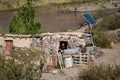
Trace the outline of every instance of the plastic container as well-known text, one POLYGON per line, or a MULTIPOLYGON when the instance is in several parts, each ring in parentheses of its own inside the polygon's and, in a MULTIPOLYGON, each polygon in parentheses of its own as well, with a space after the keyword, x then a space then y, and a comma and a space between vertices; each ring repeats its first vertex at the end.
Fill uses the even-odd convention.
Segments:
POLYGON ((67 57, 64 59, 65 67, 65 68, 69 68, 73 66, 72 57, 67 57))

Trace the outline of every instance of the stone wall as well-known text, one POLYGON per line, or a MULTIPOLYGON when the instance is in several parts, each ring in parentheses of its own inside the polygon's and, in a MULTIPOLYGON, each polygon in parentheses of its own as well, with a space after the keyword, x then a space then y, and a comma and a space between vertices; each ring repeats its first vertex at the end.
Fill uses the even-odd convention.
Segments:
POLYGON ((58 33, 44 33, 36 35, 12 35, 8 34, 1 36, 0 37, 0 45, 5 46, 5 40, 12 40, 13 42, 13 47, 31 48, 35 48, 41 50, 42 50, 46 53, 56 54, 58 51, 60 45, 60 41, 66 41, 68 44, 69 48, 75 48, 81 46, 79 45, 84 45, 88 42, 86 42, 87 40, 86 36, 88 35, 86 33, 78 32, 60 32, 58 33))
POLYGON ((69 49, 70 48, 75 48, 80 46, 81 45, 85 45, 86 43, 86 38, 82 37, 87 35, 85 33, 77 32, 62 32, 60 33, 45 33, 41 35, 37 35, 37 36, 33 38, 32 45, 32 47, 40 49, 44 51, 46 52, 44 53, 47 53, 56 54, 58 51, 60 45, 60 41, 64 41, 68 42, 69 49), (37 37, 39 38, 36 38, 37 37))

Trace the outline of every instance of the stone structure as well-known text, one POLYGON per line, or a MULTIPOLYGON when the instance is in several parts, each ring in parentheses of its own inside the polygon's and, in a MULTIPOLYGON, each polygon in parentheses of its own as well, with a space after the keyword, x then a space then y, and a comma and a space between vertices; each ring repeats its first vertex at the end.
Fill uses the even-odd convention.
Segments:
POLYGON ((37 36, 33 38, 32 45, 31 46, 35 48, 38 48, 45 51, 47 53, 49 53, 54 54, 58 52, 58 49, 60 45, 60 42, 66 42, 69 48, 75 48, 80 46, 81 45, 85 45, 86 43, 85 36, 87 35, 85 33, 77 32, 62 32, 60 33, 45 33, 37 36))
MULTIPOLYGON (((9 34, 3 35, 0 36, 0 45, 2 45, 6 50, 7 45, 13 45, 13 47, 19 47, 34 48, 45 51, 45 53, 49 53, 53 54, 57 53, 60 45, 60 42, 66 42, 68 47, 71 48, 75 48, 81 46, 79 45, 84 45, 91 40, 86 36, 89 36, 89 34, 80 32, 60 32, 58 33, 45 33, 34 35, 13 35, 9 34), (10 44, 11 43, 13 44, 10 44)), ((8 49, 9 51, 9 48, 8 49)))

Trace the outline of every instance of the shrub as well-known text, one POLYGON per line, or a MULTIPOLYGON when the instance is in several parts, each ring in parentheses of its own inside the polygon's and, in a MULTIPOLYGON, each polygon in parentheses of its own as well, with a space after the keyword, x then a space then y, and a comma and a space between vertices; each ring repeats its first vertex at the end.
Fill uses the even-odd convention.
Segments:
POLYGON ((35 11, 32 7, 32 5, 31 0, 27 0, 27 4, 26 4, 19 8, 18 12, 18 16, 15 16, 12 21, 10 25, 10 33, 15 34, 34 34, 38 32, 39 32, 41 25, 39 22, 35 23, 34 21, 35 15, 35 11))
POLYGON ((120 14, 113 14, 115 15, 108 16, 104 18, 103 19, 96 27, 101 29, 102 30, 115 30, 119 28, 120 28, 120 19, 119 21, 120 17, 120 14))
POLYGON ((42 54, 41 54, 42 52, 37 50, 23 49, 17 49, 15 48, 12 52, 11 56, 10 54, 10 58, 11 59, 7 60, 2 56, 0 56, 0 80, 37 80, 41 78, 42 77, 42 73, 41 72, 45 62, 44 59, 43 57, 42 59, 42 54), (33 63, 37 61, 41 63, 39 64, 35 64, 33 63), (14 61, 13 58, 14 59, 16 59, 15 63, 14 61))
POLYGON ((79 77, 78 79, 81 80, 119 80, 120 78, 120 66, 116 65, 113 66, 109 65, 105 66, 103 65, 95 66, 97 65, 93 66, 92 66, 87 69, 86 69, 81 72, 80 70, 79 77))
POLYGON ((29 77, 30 76, 31 77, 32 75, 32 78, 36 78, 37 76, 40 77, 42 76, 42 70, 46 61, 45 60, 45 54, 43 54, 44 52, 40 50, 35 49, 31 49, 23 48, 25 49, 20 48, 17 48, 13 49, 13 50, 11 54, 12 57, 17 59, 22 66, 23 64, 23 66, 27 71, 25 72, 26 76, 28 73, 26 74, 26 72, 31 72, 30 73, 29 77), (38 74, 36 73, 38 70, 38 74), (39 73, 40 71, 40 75, 39 73))
POLYGON ((0 56, 0 80, 20 80, 20 79, 22 75, 22 66, 12 62, 13 61, 7 60, 5 60, 3 56, 0 56))
POLYGON ((16 48, 12 50, 11 55, 13 58, 17 59, 20 63, 25 65, 25 66, 29 65, 27 66, 35 66, 33 64, 35 63, 33 62, 37 62, 35 61, 40 62, 41 58, 42 59, 44 60, 43 56, 44 57, 42 53, 44 52, 39 50, 33 49, 29 49, 25 48, 27 49, 16 48))
POLYGON ((102 31, 95 29, 93 31, 93 40, 95 44, 97 47, 106 48, 111 47, 111 40, 107 37, 105 35, 102 31))

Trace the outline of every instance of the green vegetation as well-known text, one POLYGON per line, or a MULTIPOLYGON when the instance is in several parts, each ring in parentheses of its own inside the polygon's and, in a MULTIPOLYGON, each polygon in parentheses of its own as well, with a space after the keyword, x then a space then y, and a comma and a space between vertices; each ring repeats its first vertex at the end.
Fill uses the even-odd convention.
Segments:
POLYGON ((42 54, 45 52, 34 49, 24 49, 17 48, 13 49, 13 51, 11 52, 11 56, 19 61, 19 65, 20 64, 24 66, 22 67, 30 72, 33 72, 29 74, 31 75, 27 75, 35 79, 32 80, 36 79, 34 78, 38 78, 42 77, 42 70, 45 63, 45 59, 44 55, 46 54, 42 54))
POLYGON ((26 49, 22 49, 17 48, 13 49, 13 50, 11 55, 9 55, 9 59, 6 59, 2 56, 0 56, 0 80, 39 80, 42 76, 42 72, 41 72, 45 62, 44 57, 42 53, 44 52, 36 50, 32 49, 34 50, 26 49), (36 64, 37 63, 39 64, 36 64))
MULTIPOLYGON (((105 17, 94 27, 93 31, 94 35, 93 36, 94 42, 96 46, 104 48, 111 47, 110 44, 111 46, 111 41, 113 41, 108 38, 110 37, 106 37, 109 35, 106 35, 105 31, 113 30, 120 29, 120 19, 119 21, 120 17, 120 13, 115 14, 109 15, 105 17)), ((118 35, 119 37, 119 33, 118 31, 118 35)))
POLYGON ((93 36, 93 40, 95 44, 97 47, 106 48, 111 47, 111 40, 107 37, 106 36, 101 30, 94 29, 93 31, 94 35, 93 36))
POLYGON ((79 80, 119 80, 120 78, 120 66, 116 65, 109 65, 107 66, 101 65, 99 66, 95 66, 89 67, 89 68, 82 71, 82 73, 80 70, 79 76, 79 80))
POLYGON ((32 62, 36 62, 37 61, 40 62, 41 59, 43 59, 43 62, 42 63, 46 62, 44 61, 44 57, 42 53, 44 52, 34 49, 32 51, 31 49, 26 49, 24 50, 24 49, 23 50, 18 48, 18 49, 14 50, 11 52, 11 56, 17 59, 17 60, 19 60, 20 63, 25 64, 26 68, 27 66, 35 66, 35 65, 33 65, 34 63, 32 63, 32 62), (33 61, 31 62, 31 61, 33 61))
POLYGON ((22 67, 22 66, 12 62, 12 59, 11 61, 9 60, 5 60, 3 56, 0 56, 0 79, 3 80, 21 80, 19 79, 21 75, 22 77, 22 69, 21 71, 22 67))
POLYGON ((41 26, 39 22, 38 23, 34 23, 35 12, 33 8, 32 7, 31 1, 28 0, 27 4, 26 4, 20 8, 18 12, 18 16, 15 16, 13 19, 13 20, 10 25, 10 33, 15 34, 31 34, 32 32, 32 34, 36 33, 40 30, 40 26, 41 26))
POLYGON ((104 18, 103 19, 96 27, 96 28, 100 28, 102 30, 115 30, 119 28, 120 28, 120 13, 116 14, 115 14, 108 16, 104 18))

